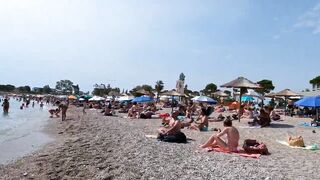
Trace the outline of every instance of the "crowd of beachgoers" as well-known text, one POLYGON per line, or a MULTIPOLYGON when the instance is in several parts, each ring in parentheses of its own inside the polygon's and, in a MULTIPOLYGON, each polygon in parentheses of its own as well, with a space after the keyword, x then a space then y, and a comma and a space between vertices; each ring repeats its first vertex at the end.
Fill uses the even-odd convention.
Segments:
MULTIPOLYGON (((266 143, 263 138, 259 139, 255 134, 246 134, 246 139, 243 139, 243 129, 249 129, 264 128, 269 129, 273 127, 272 124, 276 124, 285 120, 290 117, 297 118, 303 118, 304 121, 311 121, 318 118, 313 108, 300 108, 293 106, 293 102, 289 102, 286 108, 279 108, 250 101, 240 104, 236 101, 227 106, 223 103, 213 104, 202 102, 193 101, 185 99, 179 102, 174 100, 164 101, 158 101, 156 98, 149 102, 140 103, 128 101, 119 101, 115 99, 90 101, 88 98, 83 100, 53 97, 38 97, 8 96, 1 99, 4 113, 10 111, 8 101, 9 98, 22 102, 20 109, 33 107, 38 104, 41 108, 45 104, 51 104, 53 108, 49 109, 48 116, 55 122, 59 122, 60 134, 64 131, 70 133, 69 129, 76 125, 82 130, 76 129, 71 135, 84 132, 75 132, 76 130, 85 131, 82 123, 87 119, 90 121, 108 118, 112 118, 113 125, 108 123, 109 131, 114 133, 114 124, 125 122, 132 126, 136 123, 141 127, 143 122, 146 129, 154 129, 145 133, 145 137, 155 142, 162 142, 172 147, 178 146, 170 143, 187 144, 196 139, 197 143, 194 151, 207 152, 215 152, 236 154, 242 157, 251 158, 261 158, 261 155, 270 155, 270 149, 274 150, 270 143, 266 143), (75 121, 68 121, 69 116, 74 119, 80 120, 77 125, 75 121), (193 133, 199 133, 197 138, 190 138, 193 133), (146 127, 151 120, 154 124, 150 128, 146 127), (242 119, 240 127, 238 120, 242 119), (201 133, 205 133, 201 139, 201 133)), ((309 146, 303 143, 303 133, 298 136, 285 137, 284 141, 278 142, 289 146, 303 149, 314 150, 318 149, 316 144, 309 146)), ((10 175, 10 168, 17 168, 8 166, 1 171, 6 172, 10 175)), ((123 155, 120 149, 114 158, 123 155)), ((46 173, 45 177, 51 177, 52 173, 43 171, 46 173)), ((61 178, 67 174, 62 175, 58 173, 54 177, 61 178)), ((134 135, 135 131, 127 127, 126 132, 131 131, 134 135)), ((16 177, 24 177, 24 175, 16 174, 16 177)), ((100 179, 96 175, 89 178, 100 179)), ((118 142, 123 140, 119 137, 116 137, 118 142)), ((89 133, 95 133, 92 128, 89 133)), ((120 126, 117 131, 122 131, 120 126)), ((116 138, 109 134, 110 138, 116 138)), ((310 144, 309 140, 304 141, 310 144)), ((312 130, 314 135, 316 130, 312 130)), ((105 141, 109 141, 107 136, 105 141)), ((99 156, 98 152, 94 156, 99 156)), ((131 143, 126 140, 125 143, 131 143)), ((94 147, 97 145, 89 145, 94 147)), ((54 159, 58 157, 50 157, 54 159)), ((158 156, 154 154, 151 156, 158 156)), ((194 176, 187 176, 191 178, 194 176)))

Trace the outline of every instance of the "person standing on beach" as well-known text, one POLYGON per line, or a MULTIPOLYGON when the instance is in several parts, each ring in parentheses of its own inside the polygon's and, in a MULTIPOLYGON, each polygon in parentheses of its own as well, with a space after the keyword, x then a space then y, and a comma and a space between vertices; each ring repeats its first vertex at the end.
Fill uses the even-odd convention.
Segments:
POLYGON ((68 108, 68 104, 65 104, 63 103, 59 105, 59 109, 61 110, 62 116, 62 121, 65 121, 66 119, 66 113, 68 108))
POLYGON ((87 102, 85 100, 83 103, 83 111, 82 109, 83 115, 87 113, 86 112, 85 110, 87 109, 87 102))
POLYGON ((8 99, 4 99, 4 101, 2 105, 3 107, 3 111, 4 113, 8 113, 9 111, 10 104, 9 103, 8 99))

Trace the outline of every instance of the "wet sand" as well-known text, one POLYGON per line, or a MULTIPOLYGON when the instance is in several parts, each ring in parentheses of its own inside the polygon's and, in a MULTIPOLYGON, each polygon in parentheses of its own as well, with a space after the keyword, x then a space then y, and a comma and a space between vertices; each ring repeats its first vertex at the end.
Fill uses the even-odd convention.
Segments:
MULTIPOLYGON (((320 178, 318 166, 320 151, 310 151, 298 149, 293 149, 277 143, 275 139, 285 140, 289 134, 297 134, 303 136, 307 145, 313 143, 320 144, 320 129, 295 127, 299 122, 310 120, 285 117, 285 121, 274 122, 270 128, 256 129, 239 128, 241 138, 240 143, 247 138, 256 139, 266 143, 271 155, 263 156, 259 159, 251 159, 232 154, 226 154, 214 152, 210 153, 199 151, 198 146, 214 133, 213 131, 205 132, 199 132, 187 129, 182 130, 186 135, 193 140, 186 144, 173 144, 161 142, 151 138, 146 138, 145 135, 155 134, 161 123, 160 119, 133 120, 116 117, 104 117, 97 111, 88 111, 87 115, 82 116, 81 109, 70 108, 68 120, 64 123, 57 119, 49 123, 48 130, 57 140, 29 156, 25 157, 5 166, 0 166, 0 179, 316 179, 320 178), (315 129, 316 133, 311 132, 315 129)), ((239 123, 234 121, 235 127, 246 126, 247 119, 239 123)), ((222 128, 221 121, 217 123, 210 123, 210 129, 215 127, 222 128)))

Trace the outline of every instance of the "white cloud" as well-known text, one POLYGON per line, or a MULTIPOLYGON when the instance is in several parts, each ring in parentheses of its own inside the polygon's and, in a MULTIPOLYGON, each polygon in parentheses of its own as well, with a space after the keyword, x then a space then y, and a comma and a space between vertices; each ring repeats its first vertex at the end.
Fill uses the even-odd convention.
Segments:
POLYGON ((316 34, 320 33, 320 3, 319 3, 316 5, 310 10, 305 13, 301 16, 299 17, 298 22, 293 26, 296 28, 308 28, 312 29, 313 33, 316 34))

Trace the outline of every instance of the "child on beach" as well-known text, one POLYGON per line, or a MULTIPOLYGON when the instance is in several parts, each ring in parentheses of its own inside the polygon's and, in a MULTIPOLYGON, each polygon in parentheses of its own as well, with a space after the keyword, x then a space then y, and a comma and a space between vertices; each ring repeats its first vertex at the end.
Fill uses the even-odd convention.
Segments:
POLYGON ((199 147, 204 148, 210 148, 218 146, 219 147, 225 150, 233 152, 237 152, 238 151, 237 148, 239 144, 240 135, 239 134, 238 130, 234 127, 232 126, 232 122, 230 119, 226 119, 223 123, 223 124, 225 128, 223 131, 217 134, 212 135, 205 144, 204 144, 199 147), (227 142, 224 141, 220 138, 225 135, 227 136, 227 142))

